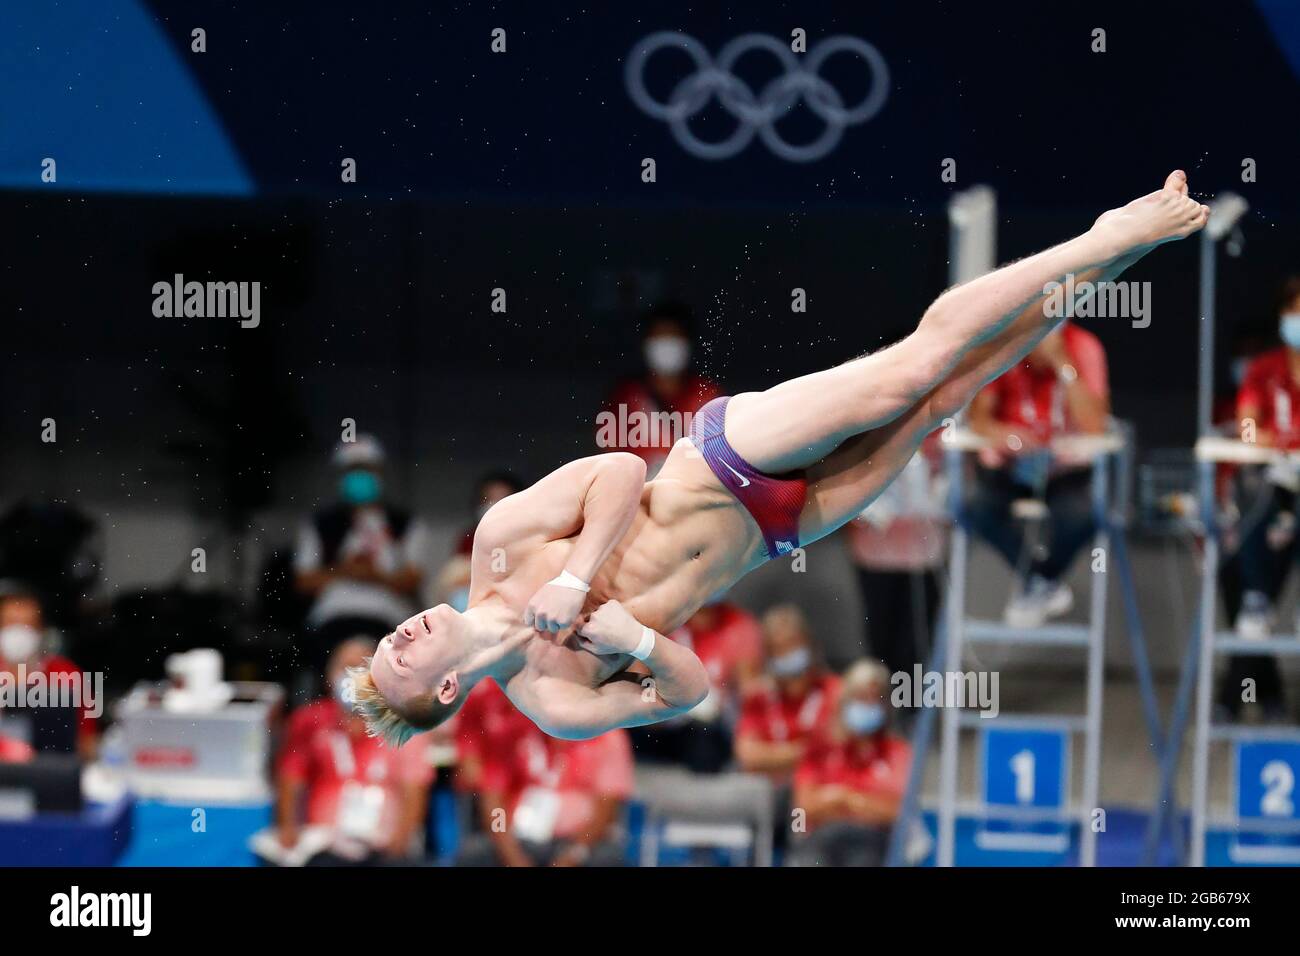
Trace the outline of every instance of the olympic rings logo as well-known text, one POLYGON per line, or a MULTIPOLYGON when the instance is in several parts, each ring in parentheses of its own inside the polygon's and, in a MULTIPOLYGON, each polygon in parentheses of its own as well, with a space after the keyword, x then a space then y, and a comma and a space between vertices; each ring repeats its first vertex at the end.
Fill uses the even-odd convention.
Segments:
POLYGON ((842 35, 825 38, 806 53, 804 62, 785 44, 773 36, 756 33, 741 35, 725 45, 714 60, 700 41, 680 32, 658 31, 635 45, 626 62, 625 79, 630 98, 648 116, 668 123, 677 142, 690 153, 704 160, 723 160, 739 154, 757 135, 772 153, 790 162, 810 162, 823 158, 837 146, 846 127, 867 122, 881 110, 887 100, 889 80, 887 64, 874 46, 854 36, 842 35), (818 74, 828 57, 841 52, 854 53, 864 61, 872 75, 869 91, 861 103, 848 108, 837 90, 818 74), (664 48, 678 48, 690 56, 697 70, 677 83, 666 102, 656 101, 646 89, 644 71, 649 58, 664 48), (822 134, 808 144, 796 145, 783 140, 774 126, 802 98, 812 112, 826 124, 822 134), (689 129, 689 119, 702 111, 713 96, 738 123, 736 130, 720 142, 704 142, 689 129), (786 71, 766 84, 757 94, 731 70, 743 55, 757 51, 769 52, 786 71))

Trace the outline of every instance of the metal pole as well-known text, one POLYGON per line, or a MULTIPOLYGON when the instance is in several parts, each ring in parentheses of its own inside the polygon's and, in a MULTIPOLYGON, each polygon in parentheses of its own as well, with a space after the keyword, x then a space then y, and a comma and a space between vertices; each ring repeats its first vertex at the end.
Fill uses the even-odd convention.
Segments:
MULTIPOLYGON (((996 264, 997 216, 996 193, 989 186, 977 186, 953 197, 948 206, 949 224, 949 282, 955 285, 992 271, 996 264)), ((969 542, 959 518, 962 501, 962 459, 960 450, 947 451, 947 466, 950 479, 950 513, 954 516, 946 610, 946 649, 941 655, 946 667, 961 668, 965 608, 965 591, 969 542)), ((955 860, 955 826, 960 714, 954 702, 944 699, 941 732, 937 865, 951 867, 955 860)), ((946 428, 955 428, 958 422, 944 423, 946 428)), ((961 422, 965 410, 956 417, 961 422)))
POLYGON ((1111 541, 1112 565, 1117 567, 1119 582, 1135 670, 1138 681, 1144 715, 1152 745, 1158 760, 1163 753, 1164 736, 1140 611, 1132 565, 1127 552, 1127 545, 1123 529, 1112 525, 1110 529, 1111 541))
MULTIPOLYGON (((1219 559, 1219 538, 1214 484, 1215 464, 1205 460, 1200 464, 1199 483, 1200 504, 1205 535, 1205 552, 1201 583, 1202 589, 1195 745, 1194 750, 1192 823, 1190 861, 1192 866, 1203 866, 1205 861, 1205 836, 1208 814, 1208 768, 1212 689, 1215 649, 1217 576, 1219 559)), ((1215 301, 1217 270, 1216 245, 1249 209, 1242 196, 1224 192, 1211 203, 1210 219, 1200 238, 1200 303, 1201 316, 1198 391, 1198 426, 1200 436, 1209 435, 1212 429, 1211 410, 1214 383, 1215 301)))
MULTIPOLYGON (((914 728, 912 738, 913 763, 909 771, 907 787, 899 814, 891 834, 886 862, 886 866, 899 866, 905 863, 904 855, 915 821, 919 815, 920 794, 924 784, 924 772, 933 734, 934 708, 922 707, 914 728)), ((946 604, 936 622, 936 629, 927 666, 927 673, 941 673, 945 667, 944 658, 946 650, 946 604)))
POLYGON ((1167 823, 1171 822, 1175 854, 1181 863, 1183 853, 1178 832, 1177 805, 1174 793, 1174 785, 1188 714, 1191 708, 1191 698, 1199 665, 1200 631, 1201 611, 1193 620, 1187 649, 1185 653, 1167 736, 1161 753, 1159 790, 1156 809, 1149 821, 1144 846, 1143 865, 1152 866, 1156 864, 1159 842, 1164 833, 1167 823))
MULTIPOLYGON (((940 791, 937 866, 952 867, 955 860, 955 826, 960 714, 954 702, 945 699, 941 701, 943 709, 940 775, 940 791)), ((968 549, 967 534, 959 520, 954 522, 952 534, 946 628, 948 645, 945 655, 945 667, 961 667, 968 549)), ((959 514, 962 470, 961 451, 949 450, 947 454, 954 516, 959 514)))
MULTIPOLYGON (((1091 583, 1088 658, 1084 776, 1080 825, 1080 865, 1087 867, 1095 866, 1097 833, 1092 824, 1092 815, 1098 805, 1102 714, 1102 684, 1103 676, 1108 566, 1101 572, 1094 572, 1091 583)), ((1109 550, 1109 536, 1107 523, 1108 461, 1103 457, 1096 460, 1093 467, 1093 506, 1099 524, 1094 544, 1108 560, 1109 550)))
POLYGON ((1214 466, 1212 462, 1202 462, 1201 493, 1207 523, 1203 566, 1199 656, 1193 775, 1193 798, 1190 866, 1204 866, 1208 795, 1208 757, 1216 614, 1216 596, 1219 542, 1214 522, 1213 482, 1214 466))
POLYGON ((1200 236, 1200 280, 1199 301, 1201 314, 1198 371, 1198 435, 1203 436, 1210 433, 1211 427, 1214 373, 1215 314, 1214 303, 1216 280, 1216 243, 1206 229, 1200 236))
MULTIPOLYGON (((1214 464, 1202 462, 1199 477, 1200 507, 1205 534, 1205 552, 1202 573, 1202 595, 1193 772, 1193 801, 1190 863, 1194 866, 1204 866, 1208 794, 1208 752, 1216 615, 1216 596, 1219 541, 1214 493, 1214 464)), ((1210 434, 1213 387, 1215 328, 1216 250, 1215 230, 1206 228, 1200 238, 1200 275, 1199 302, 1201 314, 1198 386, 1198 431, 1200 435, 1210 434)))

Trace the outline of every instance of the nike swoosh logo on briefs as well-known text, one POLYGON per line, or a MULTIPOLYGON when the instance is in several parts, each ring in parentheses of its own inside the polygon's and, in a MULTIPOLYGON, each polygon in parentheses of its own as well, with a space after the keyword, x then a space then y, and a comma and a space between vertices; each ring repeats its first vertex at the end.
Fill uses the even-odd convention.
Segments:
POLYGON ((751 481, 740 474, 726 462, 720 459, 719 459, 724 466, 741 482, 740 487, 744 488, 750 485, 751 481))

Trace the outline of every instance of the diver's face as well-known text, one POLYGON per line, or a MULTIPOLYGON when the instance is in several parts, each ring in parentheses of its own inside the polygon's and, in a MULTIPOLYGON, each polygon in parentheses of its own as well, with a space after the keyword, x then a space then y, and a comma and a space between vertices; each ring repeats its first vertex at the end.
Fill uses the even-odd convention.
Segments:
POLYGON ((442 604, 414 616, 400 625, 380 642, 371 662, 371 676, 378 690, 390 704, 400 709, 404 703, 437 688, 447 673, 459 665, 463 641, 464 625, 458 613, 448 605, 442 604))

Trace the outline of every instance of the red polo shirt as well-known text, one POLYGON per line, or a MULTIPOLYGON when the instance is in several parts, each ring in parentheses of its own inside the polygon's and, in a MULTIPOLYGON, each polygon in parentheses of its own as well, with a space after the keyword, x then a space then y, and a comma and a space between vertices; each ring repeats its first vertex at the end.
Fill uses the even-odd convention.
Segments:
POLYGON ((1291 375, 1287 348, 1281 347, 1260 354, 1250 363, 1237 397, 1237 416, 1240 421, 1247 409, 1254 408, 1257 428, 1264 431, 1272 431, 1276 434, 1278 447, 1289 449, 1300 447, 1300 388, 1291 375))
MULTIPOLYGON (((688 376, 682 392, 670 405, 662 405, 645 382, 639 379, 625 381, 616 387, 607 399, 603 411, 611 413, 615 422, 624 421, 628 423, 627 434, 622 436, 630 441, 637 437, 632 427, 640 419, 643 423, 642 428, 649 428, 647 416, 660 413, 679 414, 682 434, 669 434, 669 429, 660 428, 657 434, 645 431, 644 440, 625 445, 616 441, 600 450, 605 451, 627 451, 642 457, 653 469, 659 466, 667 455, 676 439, 686 436, 688 420, 686 416, 693 415, 708 402, 721 394, 719 387, 707 379, 693 374, 688 376)), ((618 436, 618 429, 614 428, 611 435, 618 436)), ((601 438, 602 432, 598 429, 597 438, 601 438)))
MULTIPOLYGON (((1048 441, 1056 434, 1066 434, 1077 431, 1077 424, 1070 420, 1066 405, 1065 388, 1051 369, 1034 369, 1024 360, 985 387, 995 398, 993 413, 997 420, 1005 424, 1023 426, 1041 441, 1048 441)), ((1065 349, 1082 383, 1100 398, 1108 395, 1108 374, 1104 350, 1096 336, 1068 321, 1062 328, 1065 349)))
POLYGON ((795 772, 795 787, 841 785, 865 794, 894 796, 901 799, 905 792, 912 756, 910 745, 903 739, 886 732, 866 740, 848 739, 839 742, 823 736, 810 749, 795 772))
MULTIPOLYGON (((44 673, 47 677, 66 676, 81 680, 83 671, 69 659, 53 653, 44 657, 36 663, 27 665, 27 674, 44 673)), ((97 733, 98 719, 91 715, 91 707, 85 705, 96 703, 104 707, 105 701, 87 701, 83 694, 83 706, 78 718, 78 738, 81 743, 94 740, 97 733)), ((16 675, 17 671, 16 667, 0 658, 0 671, 16 675)), ((95 693, 93 681, 90 685, 90 693, 95 693)))
MULTIPOLYGON (((473 689, 455 717, 454 733, 460 761, 483 761, 486 757, 495 755, 509 740, 524 738, 540 732, 534 723, 519 711, 495 682, 487 678, 473 689)), ((466 779, 458 775, 458 783, 465 789, 480 789, 480 782, 466 779)))
POLYGON ((736 733, 736 737, 755 739, 765 742, 794 742, 810 740, 824 729, 832 712, 839 685, 839 678, 831 673, 815 677, 804 694, 792 696, 783 694, 771 686, 746 695, 736 733))
POLYGON ((362 732, 353 732, 341 706, 332 698, 324 698, 297 709, 289 717, 278 766, 281 777, 306 784, 306 823, 328 826, 341 825, 340 814, 354 799, 359 788, 369 788, 370 793, 382 793, 374 839, 376 845, 392 832, 399 810, 398 797, 403 786, 410 784, 428 785, 432 782, 434 771, 419 737, 398 748, 390 747, 362 732))
POLYGON ((713 605, 713 620, 705 627, 701 626, 699 616, 695 617, 669 635, 670 639, 691 649, 705 666, 712 687, 718 689, 726 699, 732 699, 739 690, 739 678, 742 665, 750 664, 756 671, 762 656, 762 630, 758 620, 748 612, 732 604, 713 605))
POLYGON ((544 808, 535 814, 547 818, 545 829, 552 838, 567 839, 583 834, 594 819, 599 797, 630 798, 634 788, 634 768, 630 739, 623 729, 611 731, 589 740, 567 742, 547 736, 517 710, 498 686, 487 680, 472 692, 458 715, 457 740, 462 760, 474 759, 480 768, 477 780, 465 781, 478 791, 500 794, 512 822, 521 805, 544 808))

